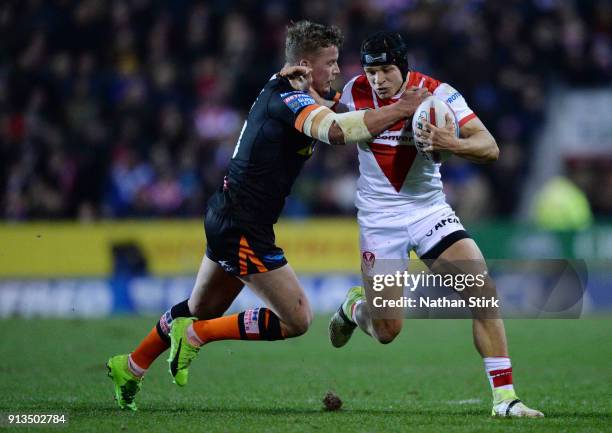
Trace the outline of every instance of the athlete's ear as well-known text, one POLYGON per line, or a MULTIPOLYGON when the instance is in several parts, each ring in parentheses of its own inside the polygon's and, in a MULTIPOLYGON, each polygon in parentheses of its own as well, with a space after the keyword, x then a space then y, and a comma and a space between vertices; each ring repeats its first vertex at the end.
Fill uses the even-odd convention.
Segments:
POLYGON ((310 61, 306 59, 301 59, 299 63, 299 66, 305 66, 311 68, 312 66, 310 61))

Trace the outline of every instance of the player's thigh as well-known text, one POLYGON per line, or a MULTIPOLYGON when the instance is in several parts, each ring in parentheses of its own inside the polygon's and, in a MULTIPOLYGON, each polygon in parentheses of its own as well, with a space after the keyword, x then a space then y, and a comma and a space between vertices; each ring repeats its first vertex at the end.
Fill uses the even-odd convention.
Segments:
POLYGON ((474 280, 474 284, 465 285, 466 287, 459 292, 463 296, 477 296, 491 294, 491 290, 494 290, 494 284, 489 275, 486 262, 480 250, 474 240, 470 238, 465 238, 455 242, 442 252, 438 258, 430 264, 430 269, 435 273, 462 275, 464 278, 468 276, 473 276, 470 281, 474 280), (482 285, 479 281, 483 281, 482 285))
MULTIPOLYGON (((469 238, 460 240, 449 246, 431 266, 432 272, 444 274, 452 274, 459 276, 461 280, 456 279, 455 289, 461 298, 467 301, 476 298, 494 300, 498 299, 496 286, 488 271, 486 262, 475 241, 469 238), (456 282, 463 281, 460 288, 456 282)), ((471 308, 472 317, 477 320, 486 319, 501 319, 501 309, 493 304, 485 304, 481 306, 475 306, 471 308)))
POLYGON ((241 291, 245 284, 240 279, 225 272, 219 264, 213 261, 205 255, 202 260, 189 301, 189 307, 192 314, 201 319, 208 319, 218 317, 224 314, 241 291))
MULTIPOLYGON (((496 297, 495 285, 488 272, 486 261, 474 240, 470 238, 460 221, 450 206, 444 202, 428 208, 423 208, 424 215, 412 228, 412 233, 417 241, 417 254, 434 273, 444 275, 454 275, 455 281, 455 289, 462 298, 467 300, 471 297, 496 297)), ((477 310, 478 317, 498 317, 498 309, 477 310)), ((476 310, 472 309, 473 315, 476 310)))
POLYGON ((471 260, 483 262, 485 261, 483 254, 474 240, 470 238, 465 238, 460 240, 459 240, 451 245, 440 254, 439 258, 446 261, 456 261, 471 260))
POLYGON ((312 320, 312 313, 310 305, 305 293, 295 273, 289 264, 285 264, 284 266, 267 272, 249 274, 240 277, 243 282, 274 311, 286 328, 290 330, 293 335, 303 334, 308 328, 312 320))
MULTIPOLYGON (((443 255, 456 254, 449 248, 463 239, 468 239, 469 236, 451 206, 444 202, 439 202, 432 205, 423 205, 415 208, 415 213, 416 217, 410 228, 411 235, 415 241, 415 251, 417 255, 429 265, 434 262, 443 255)), ((463 257, 467 260, 473 258, 475 251, 462 251, 457 252, 460 254, 469 253, 469 256, 463 257)))
POLYGON ((370 316, 383 326, 387 326, 387 321, 395 322, 404 318, 405 310, 398 302, 403 296, 403 284, 397 284, 389 279, 407 270, 409 259, 408 252, 412 246, 407 235, 405 216, 401 214, 379 213, 369 213, 359 212, 361 263, 362 278, 367 304, 370 310, 370 316))
POLYGON ((388 268, 406 264, 409 256, 408 252, 412 247, 407 230, 407 219, 405 214, 401 213, 359 211, 358 216, 360 249, 362 264, 362 272, 368 272, 372 270, 388 268), (389 261, 401 261, 406 263, 393 262, 389 261))
POLYGON ((469 236, 453 210, 448 204, 442 202, 432 206, 424 206, 419 209, 421 216, 411 227, 411 233, 416 241, 416 253, 434 273, 445 275, 450 274, 481 274, 486 271, 486 263, 477 245, 469 236))

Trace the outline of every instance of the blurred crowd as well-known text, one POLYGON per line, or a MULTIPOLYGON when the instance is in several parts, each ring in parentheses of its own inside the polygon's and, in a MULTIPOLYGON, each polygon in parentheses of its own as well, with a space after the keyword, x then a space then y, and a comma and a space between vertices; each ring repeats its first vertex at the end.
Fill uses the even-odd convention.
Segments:
MULTIPOLYGON (((270 76, 282 67, 285 31, 288 21, 304 19, 339 25, 347 38, 340 57, 342 83, 360 72, 358 49, 364 36, 381 29, 399 30, 409 42, 411 66, 456 87, 498 140, 503 157, 492 166, 478 166, 453 159, 442 167, 447 197, 464 219, 510 215, 515 211, 529 164, 534 135, 543 119, 547 93, 553 85, 589 86, 609 84, 612 71, 612 3, 608 1, 520 0, 495 1, 339 0, 280 1, 276 0, 208 1, 166 0, 27 0, 0 3, 0 214, 2 219, 73 218, 179 216, 201 216, 207 198, 221 183, 243 121, 251 103, 270 76)), ((358 170, 355 148, 319 148, 307 166, 285 208, 287 216, 353 214, 353 198, 358 170)))

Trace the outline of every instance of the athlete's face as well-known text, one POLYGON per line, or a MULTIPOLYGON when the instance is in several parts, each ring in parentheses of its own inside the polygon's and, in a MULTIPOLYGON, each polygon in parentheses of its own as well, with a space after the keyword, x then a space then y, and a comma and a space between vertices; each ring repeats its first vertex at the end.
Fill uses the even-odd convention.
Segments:
POLYGON ((398 93, 400 90, 404 81, 400 69, 395 65, 382 65, 380 66, 368 66, 364 67, 365 74, 371 86, 381 99, 386 99, 391 97, 398 93))
POLYGON ((339 75, 340 71, 337 61, 338 61, 339 53, 337 46, 331 46, 324 48, 319 48, 315 54, 302 61, 303 64, 312 68, 312 86, 319 94, 323 95, 329 92, 331 88, 331 84, 336 78, 339 75))

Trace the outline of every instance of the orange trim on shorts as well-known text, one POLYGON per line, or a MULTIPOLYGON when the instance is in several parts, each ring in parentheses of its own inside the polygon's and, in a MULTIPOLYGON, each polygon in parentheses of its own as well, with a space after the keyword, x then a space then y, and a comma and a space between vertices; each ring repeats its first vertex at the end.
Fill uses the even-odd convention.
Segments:
POLYGON ((314 110, 322 106, 317 104, 313 104, 304 108, 297 117, 294 125, 296 129, 300 132, 303 132, 303 126, 309 114, 314 110))
POLYGON ((248 267, 247 260, 254 264, 257 268, 258 272, 267 272, 268 270, 264 264, 261 261, 255 254, 245 237, 246 236, 241 236, 240 242, 239 253, 238 252, 239 257, 240 275, 247 275, 248 267))

